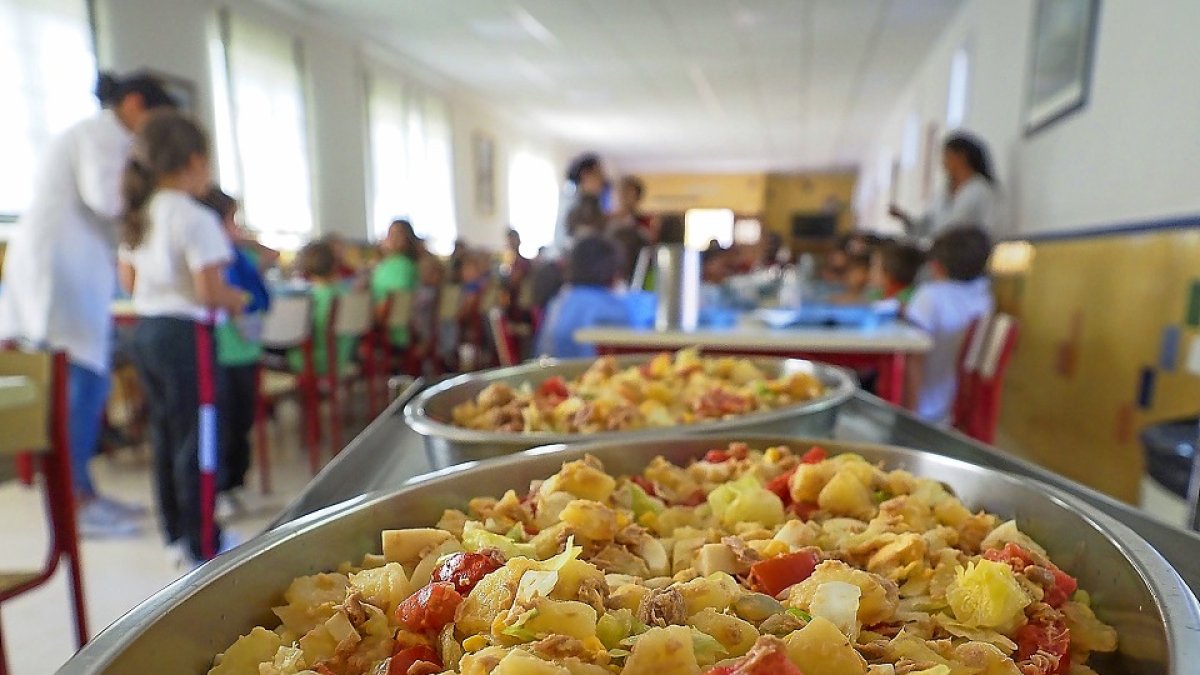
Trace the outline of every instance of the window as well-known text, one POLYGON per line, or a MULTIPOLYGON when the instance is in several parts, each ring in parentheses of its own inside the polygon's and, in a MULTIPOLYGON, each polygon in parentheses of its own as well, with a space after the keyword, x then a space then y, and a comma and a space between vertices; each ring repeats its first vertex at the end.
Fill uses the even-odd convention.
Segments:
POLYGON ((4 148, 0 169, 0 222, 12 219, 28 207, 32 199, 35 170, 49 141, 74 123, 96 112, 99 106, 93 94, 97 72, 85 0, 0 0, 0 82, 4 83, 5 97, 0 109, 0 147, 4 148))
POLYGON ((540 247, 552 245, 559 213, 559 194, 558 177, 553 164, 550 160, 527 151, 518 151, 512 157, 508 171, 508 185, 509 223, 522 236, 521 253, 528 257, 534 256, 540 247))
POLYGON ((415 232, 425 240, 428 248, 434 253, 447 254, 452 250, 457 231, 454 197, 451 130, 448 105, 442 98, 387 78, 373 77, 370 83, 368 109, 372 166, 372 209, 376 236, 383 236, 394 217, 403 217, 411 220, 415 232))
POLYGON ((737 245, 753 245, 758 243, 762 237, 762 224, 758 219, 750 218, 742 218, 735 221, 733 226, 732 237, 733 243, 737 245))
POLYGON ((734 225, 735 219, 733 211, 729 209, 688 209, 685 214, 685 244, 689 247, 702 250, 707 249, 711 240, 715 239, 723 247, 728 247, 733 243, 734 225))
POLYGON ((221 12, 221 49, 214 49, 214 79, 219 165, 222 186, 229 192, 240 193, 246 225, 261 234, 264 244, 295 250, 313 235, 314 223, 301 59, 298 43, 289 36, 245 20, 230 12, 221 12))
POLYGON ((954 129, 963 125, 966 115, 969 90, 969 82, 970 56, 966 46, 962 46, 957 49, 952 57, 949 77, 946 122, 948 129, 954 129))

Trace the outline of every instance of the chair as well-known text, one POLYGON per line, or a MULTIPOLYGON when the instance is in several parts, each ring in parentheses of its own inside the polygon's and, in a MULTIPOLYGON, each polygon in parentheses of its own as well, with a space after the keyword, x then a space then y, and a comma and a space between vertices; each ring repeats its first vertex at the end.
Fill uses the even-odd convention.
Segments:
POLYGON ((381 373, 385 391, 387 387, 386 378, 396 372, 414 374, 420 369, 414 360, 415 354, 411 340, 415 295, 414 291, 396 291, 389 294, 385 302, 384 319, 378 342, 383 348, 385 360, 381 373), (402 328, 406 329, 410 336, 410 344, 403 346, 392 345, 391 336, 392 331, 402 328))
MULTIPOLYGON (((340 392, 343 384, 350 384, 361 374, 369 380, 375 376, 375 361, 373 350, 366 348, 361 369, 352 364, 345 368, 339 368, 337 361, 337 342, 344 338, 367 340, 372 328, 372 305, 370 292, 363 290, 343 294, 336 299, 329 327, 327 346, 327 362, 323 380, 330 400, 330 432, 331 454, 336 455, 342 449, 342 414, 340 392)), ((373 395, 369 386, 370 409, 374 410, 373 395)))
MULTIPOLYGON (((43 474, 47 511, 51 529, 49 550, 43 568, 34 571, 0 572, 0 604, 47 582, 53 575, 59 563, 65 559, 70 587, 77 645, 82 646, 88 639, 84 594, 82 584, 68 435, 67 360, 65 353, 44 353, 4 350, 0 352, 0 375, 20 377, 13 389, 25 389, 26 400, 15 400, 0 408, 0 457, 36 450, 35 458, 43 474)), ((2 638, 0 634, 0 673, 8 671, 2 638)))
POLYGON ((954 427, 983 443, 993 443, 998 422, 1000 402, 1004 375, 1015 347, 1018 330, 1017 321, 1011 316, 1003 313, 981 317, 970 326, 961 351, 953 418, 954 427))
POLYGON ((301 349, 304 361, 302 373, 293 373, 286 360, 280 364, 273 364, 266 359, 259 369, 258 398, 256 402, 255 422, 257 453, 260 466, 260 489, 265 494, 270 493, 269 456, 266 427, 271 410, 277 402, 285 398, 298 395, 304 414, 304 441, 309 453, 311 470, 315 474, 319 466, 319 405, 312 348, 312 299, 306 295, 288 295, 275 298, 263 320, 262 345, 269 350, 301 349))
POLYGON ((977 387, 977 374, 989 326, 991 315, 985 314, 971 321, 966 330, 959 352, 956 368, 956 387, 952 410, 952 425, 968 434, 975 403, 975 395, 977 387))
POLYGON ((1004 376, 1016 345, 1018 334, 1018 322, 1011 315, 1000 313, 992 318, 987 344, 979 368, 976 413, 976 430, 975 437, 988 444, 993 444, 998 423, 1004 376))
POLYGON ((520 361, 516 335, 511 330, 504 310, 498 307, 492 307, 488 312, 488 323, 496 349, 498 359, 501 366, 510 366, 517 365, 520 361))

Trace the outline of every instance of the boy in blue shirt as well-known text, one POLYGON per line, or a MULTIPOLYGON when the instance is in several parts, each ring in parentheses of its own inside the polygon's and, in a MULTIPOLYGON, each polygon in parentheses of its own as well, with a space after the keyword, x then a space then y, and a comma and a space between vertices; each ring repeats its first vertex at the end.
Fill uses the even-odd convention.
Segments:
POLYGON ((539 354, 562 358, 595 357, 595 346, 577 343, 573 333, 583 328, 606 325, 625 326, 629 324, 629 315, 625 303, 611 290, 619 271, 618 251, 612 242, 599 236, 588 236, 577 241, 570 253, 566 273, 568 284, 562 288, 550 303, 537 343, 539 354))

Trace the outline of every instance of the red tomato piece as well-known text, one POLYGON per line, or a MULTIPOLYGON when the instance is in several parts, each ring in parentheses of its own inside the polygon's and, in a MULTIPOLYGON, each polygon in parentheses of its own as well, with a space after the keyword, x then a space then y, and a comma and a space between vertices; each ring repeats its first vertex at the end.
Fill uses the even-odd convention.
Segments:
POLYGON ((1060 569, 1052 562, 1048 560, 1035 560, 1033 554, 1016 543, 1009 542, 1001 549, 990 549, 983 553, 983 557, 994 562, 1001 562, 1007 564, 1016 572, 1020 573, 1027 567, 1031 565, 1042 565, 1051 572, 1055 580, 1052 586, 1044 588, 1044 594, 1043 601, 1052 607, 1059 608, 1074 594, 1078 587, 1077 580, 1060 569))
POLYGON ((552 397, 565 399, 569 397, 569 393, 566 382, 561 376, 554 376, 543 381, 538 388, 538 394, 545 397, 552 397))
POLYGON ((424 645, 418 645, 397 650, 392 656, 386 675, 408 675, 412 666, 420 662, 426 662, 441 670, 442 664, 437 654, 432 647, 424 645))
POLYGON ((711 463, 722 463, 732 458, 731 454, 724 450, 714 449, 707 452, 704 457, 704 461, 711 463))
POLYGON ((750 653, 731 663, 713 667, 705 671, 703 675, 805 675, 802 671, 788 660, 786 653, 777 647, 764 649, 757 645, 750 653))
POLYGON ((632 482, 640 487, 650 496, 657 496, 655 488, 652 482, 640 475, 635 475, 630 478, 631 482, 632 482))
POLYGON ((800 458, 801 463, 810 464, 816 464, 828 458, 827 452, 822 448, 818 446, 814 446, 803 455, 800 458))
POLYGON ((766 489, 777 495, 783 502, 785 507, 792 503, 789 485, 790 479, 797 469, 793 469, 773 479, 766 484, 766 489))
POLYGON ((491 549, 483 552, 473 553, 461 552, 453 554, 433 571, 431 579, 436 582, 448 582, 453 583, 456 591, 463 596, 467 595, 483 577, 503 566, 505 562, 501 554, 491 549))
POLYGON ((691 495, 679 503, 680 505, 687 506, 697 506, 705 502, 707 495, 702 489, 698 489, 691 495))
POLYGON ((396 608, 396 619, 410 630, 416 632, 437 632, 454 619, 455 611, 464 598, 455 589, 455 583, 434 580, 405 600, 396 608))
POLYGON ((808 578, 813 572, 818 562, 817 554, 809 551, 799 551, 769 558, 753 564, 750 569, 749 580, 752 587, 774 597, 787 588, 808 578))
POLYGON ((1018 629, 1015 636, 1018 648, 1015 660, 1021 664, 1040 651, 1059 658, 1057 668, 1039 673, 1039 669, 1029 664, 1022 665, 1022 672, 1026 675, 1066 675, 1070 667, 1069 649, 1070 645, 1070 631, 1061 620, 1046 624, 1027 624, 1018 629))
POLYGON ((806 521, 811 519, 813 513, 819 510, 819 504, 812 502, 803 501, 790 503, 786 506, 788 510, 801 520, 806 521))

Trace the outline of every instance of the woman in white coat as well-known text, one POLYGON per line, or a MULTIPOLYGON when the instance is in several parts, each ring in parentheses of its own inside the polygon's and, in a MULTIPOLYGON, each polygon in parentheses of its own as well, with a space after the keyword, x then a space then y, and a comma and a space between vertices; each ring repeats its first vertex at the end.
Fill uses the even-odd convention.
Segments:
POLYGON ((943 145, 943 166, 947 179, 947 191, 932 210, 920 217, 915 217, 892 204, 889 213, 903 222, 909 234, 931 239, 946 229, 956 226, 977 226, 994 237, 1000 216, 998 189, 987 150, 981 140, 966 132, 955 132, 948 136, 943 145))
POLYGON ((96 450, 109 383, 112 327, 110 308, 117 287, 115 252, 117 219, 123 209, 121 183, 135 134, 155 107, 176 105, 157 79, 137 73, 121 81, 102 74, 96 91, 104 110, 74 125, 48 145, 35 181, 34 200, 20 218, 6 252, 3 281, 0 285, 0 340, 16 340, 35 346, 67 351, 70 364, 68 388, 71 455, 81 533, 93 536, 132 534, 138 530, 137 517, 146 510, 97 495, 87 466, 96 450))

